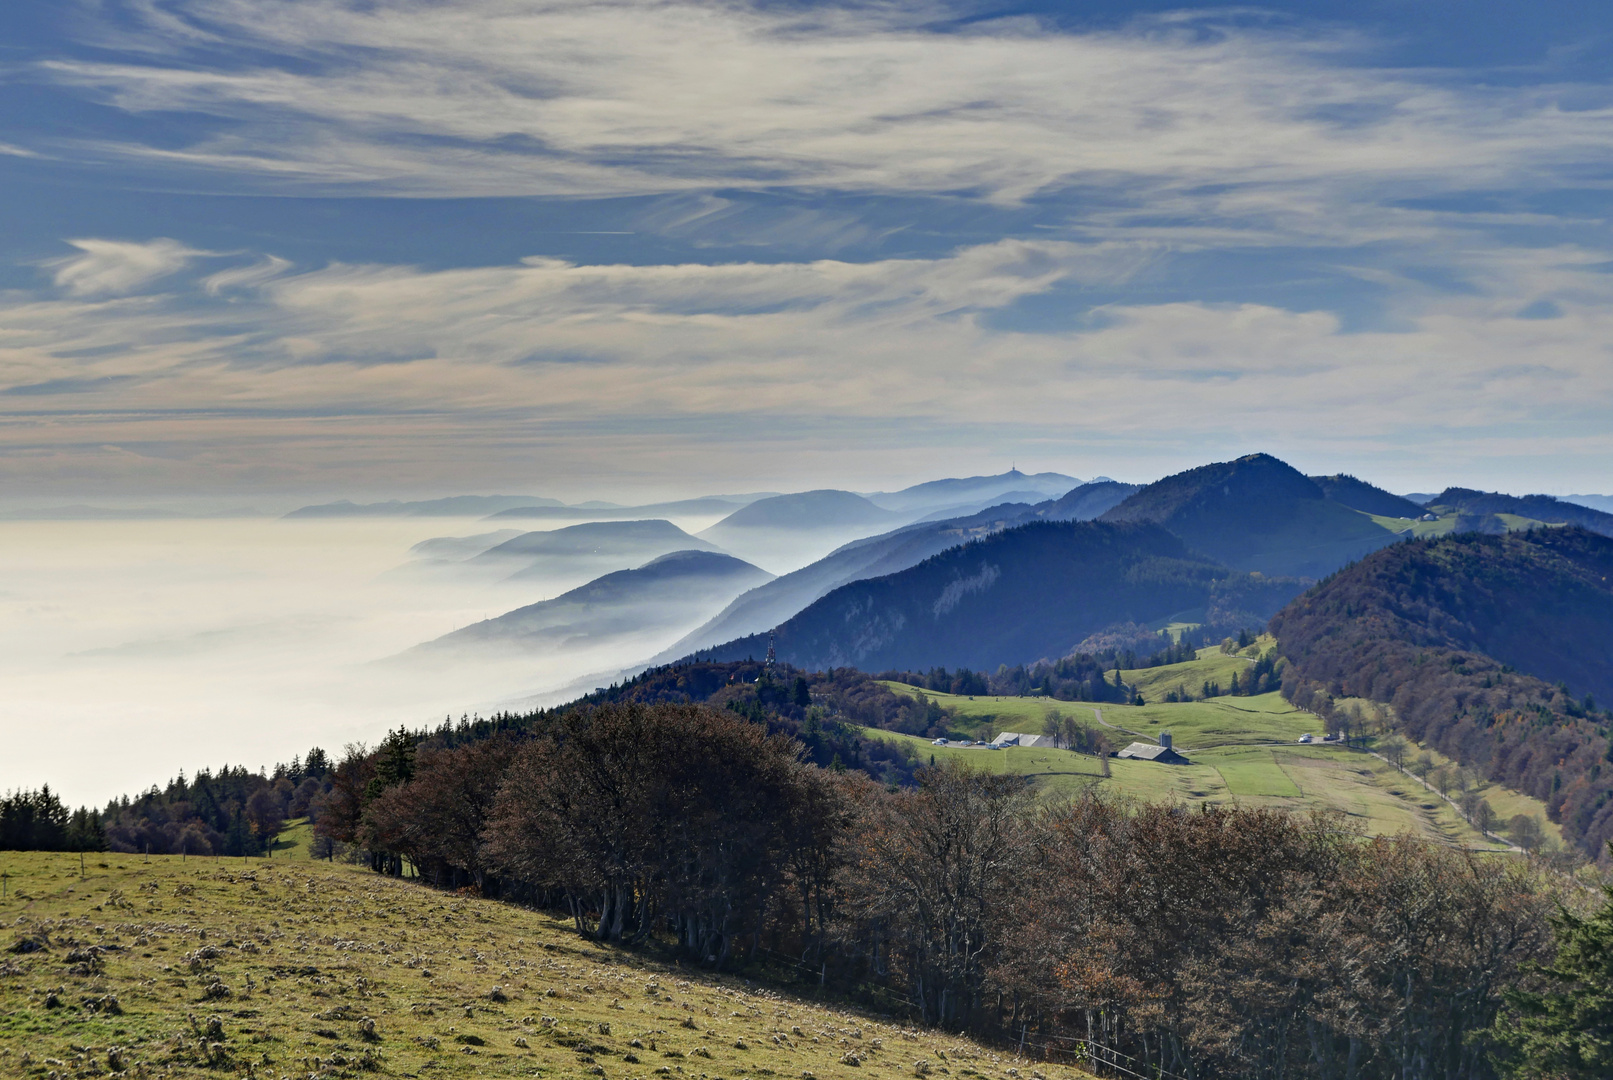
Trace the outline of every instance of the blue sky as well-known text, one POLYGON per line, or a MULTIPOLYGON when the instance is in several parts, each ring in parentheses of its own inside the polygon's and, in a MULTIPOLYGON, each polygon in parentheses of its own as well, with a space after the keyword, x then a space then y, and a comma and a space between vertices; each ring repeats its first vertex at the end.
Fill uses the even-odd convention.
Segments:
POLYGON ((324 492, 353 496, 513 490, 580 497, 816 486, 889 487, 938 475, 1027 468, 1139 478, 1262 448, 1312 471, 1350 470, 1404 491, 1457 484, 1559 492, 1613 489, 1613 240, 1605 219, 1613 150, 1613 18, 1605 4, 1396 1, 1298 4, 788 4, 471 0, 9 0, 0 18, 0 485, 13 497, 324 492))

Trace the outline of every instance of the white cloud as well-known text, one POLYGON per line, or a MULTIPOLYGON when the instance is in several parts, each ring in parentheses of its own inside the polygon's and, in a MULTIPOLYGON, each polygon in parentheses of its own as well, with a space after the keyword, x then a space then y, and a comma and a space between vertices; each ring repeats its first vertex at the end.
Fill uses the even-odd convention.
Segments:
POLYGON ((1336 316, 1253 303, 1137 302, 1107 306, 1087 329, 1036 333, 1003 328, 1002 312, 1070 282, 1123 284, 1158 255, 1150 244, 998 241, 932 259, 697 265, 580 265, 539 257, 514 265, 427 271, 405 267, 337 265, 295 274, 267 261, 258 280, 171 294, 4 302, 0 314, 0 475, 44 477, 131 469, 150 483, 293 487, 336 475, 352 487, 409 477, 445 487, 484 487, 562 471, 574 483, 627 475, 648 483, 734 480, 735 461, 754 462, 757 482, 781 468, 866 470, 888 453, 927 473, 1009 448, 1084 473, 1164 469, 1254 447, 1299 455, 1317 468, 1347 468, 1388 449, 1395 473, 1416 467, 1494 486, 1550 451, 1555 474, 1592 486, 1613 446, 1612 280, 1597 268, 1608 253, 1572 248, 1472 255, 1471 292, 1406 292, 1395 314, 1401 331, 1345 332, 1336 316), (1524 319, 1517 313, 1540 299, 1556 304, 1558 318, 1524 319), (108 463, 104 445, 138 449, 140 459, 108 463))
POLYGON ((232 268, 218 272, 204 279, 201 284, 208 294, 216 296, 228 290, 238 290, 260 285, 285 273, 292 265, 289 261, 275 256, 267 256, 258 262, 247 266, 232 268))
POLYGON ((1575 164, 1605 160, 1613 144, 1613 110, 1584 106, 1585 88, 1460 85, 1444 77, 1352 65, 1360 41, 1160 22, 1127 32, 1061 33, 1018 19, 941 34, 927 27, 930 7, 891 5, 803 13, 784 7, 635 0, 459 0, 452 2, 304 0, 268 5, 251 0, 177 0, 148 21, 146 42, 176 55, 204 28, 210 48, 279 58, 246 66, 154 55, 132 64, 59 59, 43 66, 49 78, 94 93, 130 112, 175 111, 228 118, 224 132, 182 148, 102 144, 101 151, 226 172, 398 193, 590 195, 747 185, 912 193, 975 192, 1002 202, 1077 183, 1144 192, 1230 185, 1213 199, 1228 217, 1292 200, 1335 204, 1341 193, 1395 195, 1540 183, 1575 164))
POLYGON ((143 243, 124 242, 99 239, 80 239, 66 241, 83 254, 54 261, 56 286, 78 296, 126 293, 185 268, 192 259, 209 253, 191 249, 175 240, 157 239, 143 243))

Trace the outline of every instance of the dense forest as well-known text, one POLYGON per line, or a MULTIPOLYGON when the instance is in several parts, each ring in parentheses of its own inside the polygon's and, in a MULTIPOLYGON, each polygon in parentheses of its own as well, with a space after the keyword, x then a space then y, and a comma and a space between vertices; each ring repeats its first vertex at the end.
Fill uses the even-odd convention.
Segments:
MULTIPOLYGON (((1270 455, 1258 454, 1203 466, 1157 480, 1102 515, 1101 522, 1155 522, 1183 540, 1189 548, 1234 569, 1274 576, 1317 578, 1394 540, 1394 535, 1345 502, 1334 501, 1317 482, 1270 455)), ((1357 481, 1349 485, 1348 502, 1361 504, 1364 485, 1357 481)))
MULTIPOLYGON (((982 670, 1069 655, 1083 640, 1119 623, 1153 623, 1192 610, 1216 630, 1261 624, 1305 587, 1301 581, 1237 572, 1189 551, 1181 539, 1157 525, 1146 523, 1040 522, 1015 527, 943 552, 898 573, 856 581, 833 590, 778 626, 774 638, 779 659, 810 671, 850 667, 866 670, 906 669, 940 664, 982 670)), ((731 662, 764 654, 771 636, 758 633, 693 653, 689 660, 731 662)))
POLYGON ((1383 550, 1328 579, 1280 613, 1270 624, 1288 661, 1282 690, 1294 703, 1329 717, 1338 698, 1358 697, 1389 705, 1406 734, 1508 786, 1546 801, 1550 815, 1588 856, 1599 856, 1613 833, 1613 719, 1596 701, 1613 699, 1613 588, 1613 540, 1567 526, 1499 536, 1464 534, 1433 541, 1408 541, 1383 550))
POLYGON ((1554 895, 1532 866, 1404 840, 1363 840, 1336 820, 1251 810, 1119 805, 1091 797, 1035 811, 1024 778, 920 767, 914 787, 879 784, 863 773, 810 767, 798 741, 723 707, 633 701, 547 713, 527 729, 443 747, 397 737, 370 754, 352 753, 335 767, 336 788, 318 828, 332 841, 354 846, 382 873, 416 868, 424 880, 565 910, 579 933, 598 940, 674 949, 700 965, 751 970, 843 992, 941 1026, 1057 1048, 1087 1039, 1179 1076, 1480 1079, 1491 1076, 1491 1034, 1509 991, 1531 985, 1524 964, 1548 956, 1554 895))

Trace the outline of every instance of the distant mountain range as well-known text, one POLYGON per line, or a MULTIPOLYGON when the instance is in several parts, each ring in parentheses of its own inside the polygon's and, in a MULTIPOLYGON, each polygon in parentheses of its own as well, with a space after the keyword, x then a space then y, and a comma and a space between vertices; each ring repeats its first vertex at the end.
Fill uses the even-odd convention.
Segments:
POLYGON ((1060 498, 1035 504, 1008 503, 967 515, 936 521, 922 521, 873 537, 852 541, 808 566, 784 575, 739 597, 709 623, 692 632, 650 663, 668 662, 693 651, 766 630, 781 623, 833 589, 853 581, 901 571, 947 549, 1018 524, 1036 520, 1090 520, 1136 491, 1138 487, 1105 480, 1077 487, 1060 498))
MULTIPOLYGON (((1542 496, 1514 497, 1452 490, 1423 506, 1349 475, 1308 477, 1272 456, 1259 454, 1191 469, 1140 488, 1108 481, 1083 485, 1041 505, 1001 505, 978 516, 917 524, 843 546, 826 558, 741 596, 710 623, 687 635, 657 661, 670 660, 678 648, 729 660, 753 654, 760 634, 776 625, 798 662, 883 663, 899 653, 902 663, 938 664, 961 649, 946 630, 910 620, 937 585, 924 574, 949 547, 1033 522, 1096 518, 1104 523, 1156 525, 1182 545, 1183 557, 1200 559, 1225 571, 1214 609, 1221 618, 1262 622, 1310 581, 1411 535, 1471 530, 1493 523, 1495 531, 1569 522, 1605 528, 1612 516, 1542 496), (852 613, 877 599, 883 630, 852 613), (889 623, 909 619, 899 634, 889 623)), ((1072 611, 1119 609, 1120 603, 1088 579, 1045 573, 1049 602, 1072 611)), ((1013 654, 1027 644, 1011 619, 992 615, 975 619, 972 647, 1020 663, 1055 653, 1013 654)), ((1179 609, 1199 608, 1196 621, 1213 621, 1209 593, 1179 609)), ((1039 624, 1049 617, 1038 607, 1023 620, 1039 624)), ((1054 620, 1046 626, 1055 636, 1069 627, 1054 620)), ((975 580, 956 567, 956 581, 975 580)), ((1048 639, 1036 639, 1037 648, 1053 648, 1048 639)), ((999 570, 1019 556, 1008 553, 999 570)))
MULTIPOLYGON (((1192 468, 1143 487, 1103 479, 1063 489, 1032 503, 1039 488, 1071 480, 1058 474, 1007 474, 935 482, 868 496, 830 489, 756 498, 694 537, 665 520, 594 521, 551 531, 433 540, 415 550, 417 560, 454 560, 533 580, 597 565, 613 572, 565 595, 563 626, 587 623, 577 612, 592 602, 612 609, 605 621, 619 620, 627 578, 617 582, 615 571, 672 552, 722 552, 758 575, 724 597, 695 623, 653 617, 654 625, 683 630, 682 638, 648 662, 665 663, 693 654, 729 660, 765 652, 765 632, 777 627, 781 654, 799 666, 992 666, 1051 657, 1117 622, 1159 623, 1168 618, 1218 625, 1259 625, 1311 581, 1409 536, 1577 524, 1609 531, 1613 515, 1546 496, 1509 496, 1453 488, 1430 498, 1426 506, 1346 474, 1308 477, 1268 454, 1192 468), (850 540, 777 579, 757 568, 843 534, 850 540), (931 505, 997 492, 1010 499, 983 509, 918 514, 931 505), (1096 518, 1102 528, 1071 529, 1096 518)), ((496 515, 507 520, 553 510, 514 508, 496 515)))
POLYGON ((716 514, 728 515, 755 500, 740 496, 730 497, 707 497, 634 506, 591 506, 584 504, 573 506, 518 506, 488 515, 490 520, 531 519, 557 520, 571 518, 610 519, 637 518, 672 516, 704 516, 716 514))
POLYGON ((482 658, 498 653, 574 648, 583 645, 599 645, 614 637, 639 637, 675 630, 709 615, 736 594, 771 579, 765 571, 727 555, 703 550, 679 550, 659 557, 638 568, 612 572, 550 600, 524 606, 497 617, 467 626, 417 648, 417 652, 440 654, 447 652, 472 653, 482 658))
MULTIPOLYGON (((1236 575, 1205 557, 1191 553, 1177 536, 1152 523, 1037 522, 1005 530, 945 551, 899 573, 850 583, 834 590, 776 628, 778 656, 792 664, 813 670, 844 666, 873 670, 957 665, 980 669, 1066 655, 1078 641, 1115 623, 1161 621, 1180 611, 1207 608, 1219 583, 1236 575)), ((734 660, 765 653, 767 637, 759 634, 699 652, 698 659, 734 660)))
POLYGON ((1038 502, 1053 498, 1081 485, 1082 480, 1052 472, 1028 474, 1013 469, 1003 474, 931 481, 894 492, 869 493, 866 498, 883 509, 911 514, 971 506, 979 508, 1011 501, 1038 502))
POLYGON ((533 496, 503 495, 465 495, 420 501, 391 500, 377 503, 357 504, 347 500, 301 507, 284 514, 285 518, 315 518, 369 516, 483 516, 516 506, 541 506, 560 507, 565 505, 557 500, 533 496))
MULTIPOLYGON (((520 495, 462 495, 427 500, 360 503, 344 500, 300 507, 283 516, 291 518, 374 516, 494 516, 510 518, 563 519, 568 517, 607 518, 637 518, 726 514, 756 502, 769 499, 810 497, 795 503, 799 507, 819 506, 833 512, 823 490, 789 496, 774 492, 712 495, 689 499, 630 506, 595 500, 570 505, 554 498, 520 495)), ((1030 501, 1040 501, 1077 487, 1081 481, 1055 473, 1026 474, 1012 469, 1000 475, 930 481, 894 492, 877 492, 864 496, 838 491, 908 520, 936 510, 1002 502, 1009 491, 1036 497, 1030 501)), ((790 512, 782 508, 774 512, 788 518, 790 512)))
POLYGON ((671 552, 691 550, 717 551, 715 544, 691 535, 664 519, 588 522, 547 531, 524 532, 486 549, 465 562, 466 567, 501 571, 513 580, 544 579, 562 570, 571 572, 580 567, 623 569, 671 552))
POLYGON ((782 576, 742 594, 705 625, 687 635, 650 663, 668 662, 686 654, 725 641, 762 632, 778 625, 833 589, 853 581, 900 571, 940 552, 995 531, 1021 519, 1027 507, 1015 505, 998 514, 987 512, 961 519, 913 524, 881 535, 848 543, 809 566, 782 576))

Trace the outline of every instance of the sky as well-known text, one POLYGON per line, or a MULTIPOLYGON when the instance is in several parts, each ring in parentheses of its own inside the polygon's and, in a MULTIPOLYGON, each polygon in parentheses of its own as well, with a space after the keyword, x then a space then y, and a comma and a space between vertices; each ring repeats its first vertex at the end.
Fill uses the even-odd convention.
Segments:
POLYGON ((1613 8, 1586 0, 1313 0, 1268 4, 651 2, 606 0, 6 0, 0 17, 0 498, 421 497, 467 491, 618 498, 826 486, 873 489, 1018 467, 1137 480, 1259 449, 1314 472, 1350 471, 1400 491, 1463 486, 1558 493, 1613 490, 1613 237, 1606 214, 1613 155, 1613 8))

